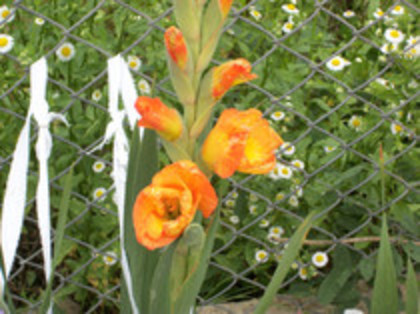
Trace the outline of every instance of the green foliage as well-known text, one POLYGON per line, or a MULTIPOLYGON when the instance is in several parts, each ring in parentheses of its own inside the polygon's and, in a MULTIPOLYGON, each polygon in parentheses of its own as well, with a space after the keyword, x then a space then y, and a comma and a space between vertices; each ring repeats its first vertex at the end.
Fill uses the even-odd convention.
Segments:
POLYGON ((398 313, 398 293, 396 273, 395 267, 392 254, 391 245, 389 239, 386 217, 384 214, 381 231, 381 238, 377 262, 374 287, 371 304, 371 314, 387 313, 394 314, 398 313))

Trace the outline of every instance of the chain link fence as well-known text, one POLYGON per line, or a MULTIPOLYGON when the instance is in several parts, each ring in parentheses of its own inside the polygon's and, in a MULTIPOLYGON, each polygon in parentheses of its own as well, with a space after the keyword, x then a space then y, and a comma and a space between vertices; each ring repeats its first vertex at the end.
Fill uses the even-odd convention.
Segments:
MULTIPOLYGON (((409 179, 388 168, 418 148, 418 137, 414 124, 403 123, 395 118, 396 114, 418 104, 420 91, 403 92, 405 96, 390 110, 385 110, 379 101, 367 95, 366 88, 396 68, 412 81, 418 82, 419 75, 407 67, 403 54, 388 54, 376 73, 356 84, 328 70, 326 66, 331 59, 344 53, 359 42, 378 54, 382 47, 370 36, 370 32, 381 24, 397 6, 402 6, 417 20, 420 9, 414 2, 398 1, 387 4, 388 8, 380 18, 368 21, 358 28, 328 1, 299 1, 297 7, 311 6, 312 10, 289 32, 283 34, 267 28, 249 13, 256 8, 272 2, 255 0, 235 4, 225 29, 233 38, 243 27, 252 28, 256 35, 264 38, 263 50, 258 57, 250 60, 255 68, 271 62, 272 67, 282 67, 286 65, 276 62, 278 53, 286 54, 297 63, 307 68, 304 77, 279 93, 275 88, 265 88, 263 84, 246 83, 245 91, 258 93, 259 104, 268 118, 273 112, 281 110, 299 122, 300 128, 289 142, 299 150, 300 144, 318 138, 334 142, 334 154, 314 169, 307 158, 305 169, 297 168, 281 150, 278 155, 278 161, 291 167, 300 179, 280 199, 265 191, 259 179, 251 175, 229 178, 230 191, 222 201, 224 205, 235 198, 245 200, 246 211, 253 201, 259 213, 236 224, 228 219, 231 214, 239 214, 226 205, 221 233, 227 234, 229 239, 216 246, 210 266, 209 274, 223 282, 215 292, 208 288, 199 299, 201 305, 215 304, 224 300, 246 299, 247 293, 259 296, 269 282, 254 274, 261 265, 256 263, 233 268, 222 262, 236 244, 263 249, 272 256, 278 256, 287 241, 287 237, 277 239, 276 246, 256 235, 255 228, 274 215, 285 218, 292 226, 297 226, 307 212, 290 207, 290 200, 304 190, 324 191, 321 197, 329 200, 315 205, 320 211, 319 216, 332 216, 336 212, 343 213, 343 209, 361 211, 363 219, 352 221, 352 228, 344 232, 337 232, 335 228, 321 224, 314 227, 305 243, 306 247, 321 248, 331 256, 338 243, 359 254, 361 259, 370 259, 377 254, 378 233, 374 226, 380 226, 381 214, 399 202, 418 194, 419 178, 409 179), (361 151, 360 146, 370 137, 380 135, 389 124, 399 125, 406 136, 399 152, 386 157, 384 174, 399 188, 383 203, 374 206, 357 193, 379 177, 381 166, 372 153, 377 147, 361 151), (337 46, 334 53, 322 58, 313 58, 310 50, 297 49, 289 43, 305 28, 317 23, 320 16, 339 29, 334 30, 325 25, 324 32, 345 31, 351 33, 351 39, 337 46), (289 104, 296 92, 311 90, 314 78, 325 80, 326 84, 334 85, 344 96, 317 116, 305 113, 289 104), (351 140, 344 140, 326 125, 333 122, 333 117, 356 102, 376 119, 361 132, 356 132, 351 140), (365 175, 354 177, 336 172, 334 180, 326 180, 323 174, 349 156, 363 167, 365 175), (236 291, 245 291, 242 297, 229 294, 236 286, 236 291), (351 182, 344 187, 340 175, 351 182), (361 232, 368 229, 373 232, 360 237, 361 232), (255 201, 247 200, 250 194, 255 201)), ((79 114, 86 114, 91 107, 106 115, 107 107, 90 99, 88 93, 98 85, 106 86, 106 59, 118 53, 125 57, 133 53, 134 49, 142 49, 149 37, 162 35, 164 31, 163 23, 173 17, 170 3, 156 4, 161 9, 158 14, 144 13, 141 6, 119 0, 97 1, 71 24, 34 9, 34 4, 24 0, 11 3, 12 14, 29 29, 29 19, 40 18, 54 31, 47 49, 38 52, 50 61, 59 47, 68 40, 89 49, 90 55, 102 60, 102 67, 97 69, 89 82, 72 82, 68 79, 57 79, 50 75, 48 89, 68 95, 65 105, 56 109, 67 115, 77 106, 79 114), (107 44, 86 39, 80 29, 88 23, 91 31, 99 14, 119 14, 117 9, 126 12, 132 19, 148 27, 126 46, 119 45, 120 50, 109 50, 107 44)), ((65 236, 68 242, 91 253, 90 258, 71 250, 62 262, 84 260, 74 268, 58 268, 55 275, 54 295, 76 294, 78 290, 87 292, 89 302, 80 307, 87 313, 104 312, 104 304, 117 311, 121 275, 118 271, 107 277, 108 282, 105 289, 100 289, 99 279, 85 280, 87 271, 99 257, 105 255, 119 240, 117 233, 98 241, 89 241, 89 237, 77 237, 79 228, 89 228, 93 215, 100 215, 105 220, 113 222, 117 231, 117 215, 115 206, 107 206, 87 195, 73 191, 72 199, 83 205, 68 221, 65 236)), ((27 202, 26 228, 21 241, 18 258, 9 281, 16 306, 34 309, 40 304, 34 297, 42 292, 42 256, 33 209, 35 201, 33 197, 27 202), (39 287, 32 291, 26 290, 25 286, 31 276, 39 287)), ((9 85, 3 84, 0 93, 0 108, 2 133, 10 125, 18 132, 25 118, 29 97, 28 93, 18 96, 23 91, 27 91, 29 83, 29 66, 19 57, 10 52, 0 55, 1 62, 11 62, 21 75, 9 85), (19 100, 20 106, 12 107, 7 104, 19 100)), ((76 166, 95 161, 101 161, 111 167, 109 152, 86 153, 103 140, 101 136, 89 143, 72 139, 63 132, 53 132, 54 147, 66 147, 63 151, 72 150, 74 158, 63 163, 50 179, 51 194, 59 194, 62 189, 61 178, 67 174, 72 163, 76 166)), ((173 100, 175 96, 169 85, 169 77, 152 77, 143 71, 133 70, 134 79, 144 79, 152 85, 157 94, 173 100)), ((17 135, 1 147, 0 169, 2 186, 4 187, 17 135)), ((418 244, 419 238, 400 226, 400 221, 391 221, 391 236, 401 244, 410 242, 418 244)), ((283 288, 300 279, 297 272, 283 283, 283 288)), ((59 161, 62 151, 55 151, 49 165, 59 161)), ((285 298, 297 309, 304 306, 303 302, 285 298)), ((226 51, 218 51, 214 65, 226 56, 226 51)), ((36 183, 37 171, 33 164, 29 176, 36 183)), ((61 6, 63 2, 53 1, 46 6, 61 6)), ((106 190, 104 197, 113 195, 112 187, 106 190)), ((273 272, 273 267, 266 269, 266 278, 273 272)), ((307 267, 310 261, 300 263, 299 268, 307 267)), ((230 313, 224 306, 216 306, 223 312, 230 313)), ((77 120, 73 119, 71 128, 77 128, 77 120)), ((0 22, 5 27, 9 25, 7 19, 0 22)), ((328 273, 318 270, 319 278, 328 273)), ((273 9, 281 10, 279 4, 274 4, 273 9)), ((89 67, 89 60, 86 64, 78 66, 89 67)), ((162 45, 159 50, 156 54, 163 52, 162 45)), ((31 143, 36 140, 36 131, 31 143)), ((81 178, 77 184, 84 184, 81 178)), ((116 29, 121 34, 125 31, 116 29)))

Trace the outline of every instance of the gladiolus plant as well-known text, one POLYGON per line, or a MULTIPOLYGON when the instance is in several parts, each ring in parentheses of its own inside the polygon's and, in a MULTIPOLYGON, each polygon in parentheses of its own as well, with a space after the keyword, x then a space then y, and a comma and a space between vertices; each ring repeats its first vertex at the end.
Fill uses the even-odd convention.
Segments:
POLYGON ((231 8, 232 0, 199 0, 174 0, 174 11, 179 27, 171 26, 165 32, 164 39, 171 80, 179 101, 183 108, 182 113, 169 104, 163 103, 159 98, 139 97, 134 105, 141 116, 137 124, 147 129, 140 144, 138 132, 134 133, 131 148, 126 189, 125 244, 132 282, 133 299, 123 284, 122 303, 123 311, 145 314, 178 314, 195 313, 195 302, 206 273, 217 227, 219 223, 218 196, 211 182, 212 176, 216 175, 222 179, 232 176, 236 171, 253 174, 266 174, 274 168, 276 163, 275 151, 283 142, 281 138, 270 126, 257 108, 242 111, 232 108, 224 110, 215 126, 211 130, 214 108, 227 92, 236 85, 255 79, 250 62, 242 58, 228 61, 205 72, 216 49, 222 29, 231 8), (172 163, 159 170, 157 166, 157 133, 172 163))

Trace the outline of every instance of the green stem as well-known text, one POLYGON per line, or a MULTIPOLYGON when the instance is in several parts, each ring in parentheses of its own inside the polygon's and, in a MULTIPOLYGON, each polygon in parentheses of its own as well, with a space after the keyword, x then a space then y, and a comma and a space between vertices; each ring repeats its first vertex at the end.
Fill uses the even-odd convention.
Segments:
POLYGON ((381 185, 381 203, 382 207, 385 206, 385 201, 386 203, 385 196, 385 179, 384 162, 383 153, 382 142, 380 145, 380 167, 381 185))

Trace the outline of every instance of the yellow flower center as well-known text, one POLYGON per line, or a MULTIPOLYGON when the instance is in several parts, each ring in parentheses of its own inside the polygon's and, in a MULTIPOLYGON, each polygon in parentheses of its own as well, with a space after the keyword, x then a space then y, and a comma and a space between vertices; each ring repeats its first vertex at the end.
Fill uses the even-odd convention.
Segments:
POLYGON ((267 256, 266 255, 264 252, 260 252, 259 254, 258 252, 258 258, 262 260, 263 259, 267 256))
POLYGON ((108 256, 105 257, 106 262, 111 263, 115 260, 111 257, 109 256, 108 256))
POLYGON ((276 112, 275 111, 274 116, 278 118, 282 117, 283 113, 282 115, 282 112, 276 112))
POLYGON ((324 261, 324 256, 321 255, 317 255, 315 258, 316 262, 320 263, 324 261))
POLYGON ((100 197, 105 193, 101 190, 100 190, 96 192, 96 197, 100 197))
POLYGON ((402 131, 402 127, 400 125, 396 124, 394 127, 395 132, 398 133, 402 131))
POLYGON ((133 60, 134 61, 131 61, 130 60, 129 65, 131 68, 135 68, 137 66, 137 62, 133 60))
POLYGON ((385 13, 381 10, 379 10, 375 13, 379 16, 381 16, 385 13))
POLYGON ((302 268, 300 271, 300 272, 302 276, 306 276, 307 274, 307 269, 306 268, 302 268))
POLYGON ((293 24, 289 23, 288 24, 287 22, 285 27, 288 29, 292 29, 293 28, 293 24))
POLYGON ((4 19, 8 17, 10 15, 10 11, 6 9, 6 11, 5 9, 2 13, 2 18, 4 18, 4 19))
POLYGON ((61 50, 61 52, 64 57, 69 57, 71 54, 71 50, 70 48, 66 46, 67 47, 63 47, 61 50))
POLYGON ((0 47, 5 47, 7 46, 9 42, 8 38, 4 37, 0 37, 0 47))
POLYGON ((353 124, 354 127, 358 127, 362 124, 361 123, 359 119, 354 119, 352 124, 353 124))
POLYGON ((400 35, 399 31, 395 30, 393 30, 390 32, 390 36, 394 38, 396 38, 400 37, 400 35))
POLYGON ((284 199, 284 195, 283 194, 279 194, 277 195, 276 196, 276 200, 279 201, 284 199))
POLYGON ((103 165, 101 164, 97 164, 96 167, 97 170, 101 170, 103 167, 103 165))
POLYGON ((337 58, 336 58, 332 60, 331 63, 333 66, 339 66, 341 63, 339 59, 337 58))
POLYGON ((394 8, 394 11, 398 12, 402 10, 402 7, 398 5, 394 8))
POLYGON ((289 10, 296 10, 296 6, 293 4, 288 4, 287 7, 289 10))
POLYGON ((284 168, 281 170, 282 174, 287 175, 289 174, 289 170, 286 168, 284 168))

